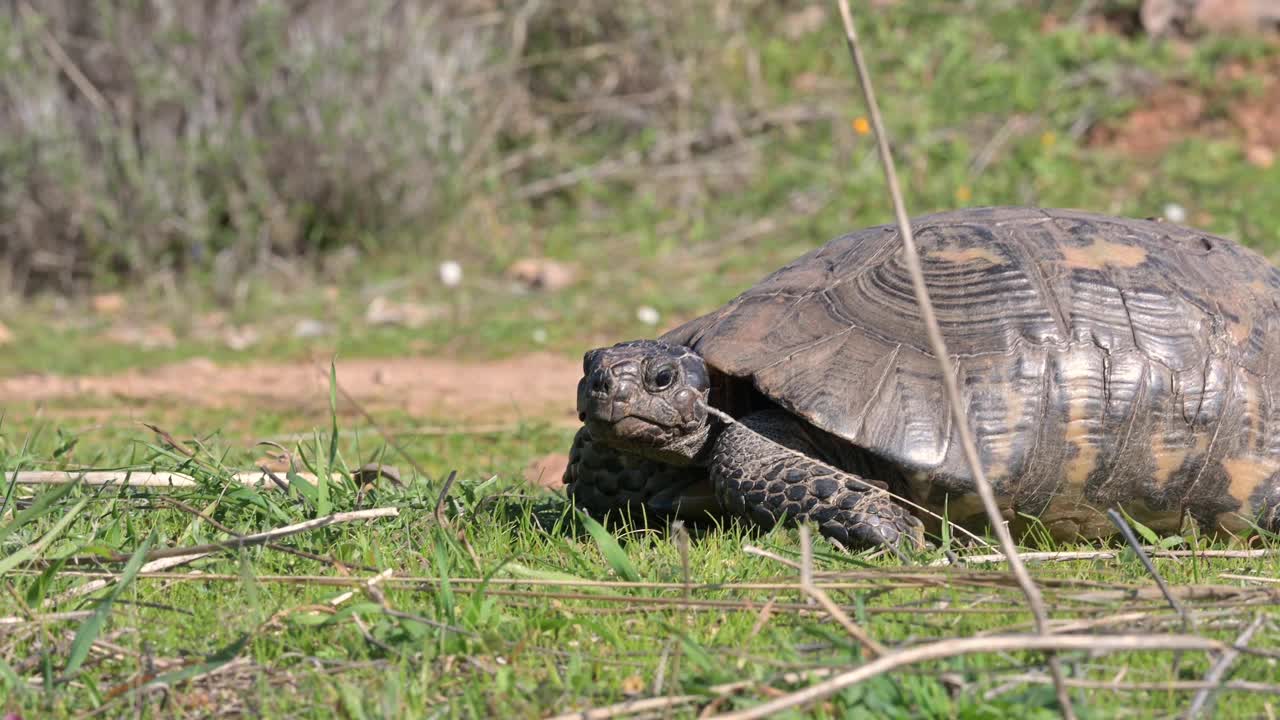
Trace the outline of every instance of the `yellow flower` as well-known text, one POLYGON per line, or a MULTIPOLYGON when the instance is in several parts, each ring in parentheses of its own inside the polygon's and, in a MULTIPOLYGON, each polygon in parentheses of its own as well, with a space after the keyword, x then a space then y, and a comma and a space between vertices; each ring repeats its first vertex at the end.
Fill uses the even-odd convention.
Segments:
POLYGON ((955 197, 958 202, 965 203, 972 199, 972 193, 971 188, 967 185, 961 185, 955 189, 955 197))
POLYGON ((852 125, 855 132, 859 135, 866 135, 870 133, 871 129, 868 119, 864 116, 859 116, 853 120, 852 125))
POLYGON ((1040 142, 1043 148, 1048 149, 1053 147, 1056 143, 1056 134, 1052 131, 1045 131, 1040 137, 1040 142))

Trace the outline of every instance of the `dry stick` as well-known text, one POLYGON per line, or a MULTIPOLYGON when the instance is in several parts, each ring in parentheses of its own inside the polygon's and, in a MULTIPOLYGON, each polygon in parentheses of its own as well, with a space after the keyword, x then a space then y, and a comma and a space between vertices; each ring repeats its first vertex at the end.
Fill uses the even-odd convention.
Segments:
POLYGON ((1156 569, 1139 542, 1132 528, 1120 513, 1113 508, 1106 512, 1111 521, 1120 531, 1124 538, 1156 583, 1160 591, 1173 609, 1181 616, 1185 626, 1189 627, 1190 619, 1185 608, 1173 595, 1164 579, 1156 569))
POLYGON ((63 622, 73 620, 79 620, 94 614, 92 610, 75 611, 41 614, 42 615, 0 617, 0 627, 9 626, 23 626, 34 623, 46 623, 63 622))
POLYGON ((1280 578, 1261 576, 1254 576, 1226 573, 1220 573, 1219 577, 1227 579, 1252 582, 1269 583, 1280 583, 1280 578))
MULTIPOLYGON (((885 174, 903 246, 905 259, 932 350, 938 362, 950 408, 967 462, 986 513, 999 541, 1001 551, 1008 557, 1011 570, 1027 598, 1028 604, 1035 619, 1037 632, 1044 636, 1049 632, 1047 616, 1042 596, 1020 559, 1010 533, 1002 518, 992 488, 985 475, 966 415, 948 351, 929 297, 911 227, 895 170, 885 127, 875 95, 869 71, 864 60, 847 0, 837 0, 850 52, 875 133, 878 150, 885 174)), ((1047 658, 1063 717, 1067 720, 1074 720, 1075 715, 1067 689, 1063 682, 1063 672, 1054 654, 1048 653, 1047 658)))
POLYGON ((856 640, 864 646, 871 657, 880 657, 886 654, 885 648, 847 615, 826 593, 814 583, 812 569, 812 550, 808 525, 803 525, 799 528, 801 548, 801 587, 804 593, 813 599, 856 640))
MULTIPOLYGON (((523 577, 457 577, 448 579, 454 585, 516 585, 615 589, 682 590, 687 586, 677 582, 643 582, 523 577)), ((878 583, 843 579, 829 574, 814 573, 827 579, 826 583, 814 581, 824 590, 887 590, 954 587, 958 585, 986 588, 986 584, 967 577, 946 578, 906 575, 894 582, 878 583)), ((1272 591, 1262 588, 1243 588, 1227 585, 1184 585, 1173 589, 1194 599, 1209 599, 1218 607, 1223 599, 1238 597, 1274 598, 1272 591)), ((692 584, 687 587, 697 591, 772 591, 794 589, 794 582, 786 581, 766 582, 732 582, 692 584)), ((439 583, 441 579, 431 576, 397 576, 387 582, 401 587, 439 583)), ((1118 584, 1110 586, 1118 599, 1142 598, 1144 586, 1118 584)), ((260 575, 256 579, 275 578, 281 581, 292 580, 299 582, 324 582, 335 578, 319 575, 260 575)), ((67 570, 61 574, 70 577, 110 577, 111 573, 76 570, 67 570)), ((224 578, 237 582, 241 579, 237 575, 205 575, 210 579, 224 578)), ((159 579, 169 579, 167 574, 155 573, 150 576, 159 579)), ((800 566, 782 558, 791 568, 800 566)), ((938 612, 947 612, 945 608, 934 608, 938 612)), ((1247 579, 1260 579, 1249 576, 1240 576, 1247 579)), ((1151 606, 1163 609, 1164 604, 1151 606)), ((14 569, 15 574, 24 572, 14 569)))
POLYGON ((903 666, 971 654, 1022 651, 1078 651, 1101 652, 1198 650, 1203 651, 1223 651, 1231 646, 1216 640, 1188 635, 1146 635, 1080 636, 1013 635, 949 639, 899 650, 802 690, 741 711, 714 716, 718 720, 752 720, 771 716, 782 711, 819 701, 852 686, 903 666))
MULTIPOLYGON (((1280 685, 1249 681, 1231 681, 1219 684, 1202 681, 1187 681, 1181 680, 1137 682, 1119 682, 1068 678, 1066 682, 1070 687, 1083 689, 1122 692, 1179 691, 1186 692, 1214 687, 1241 692, 1280 695, 1280 685)), ((1009 682, 1022 682, 1044 684, 1051 684, 1053 679, 1042 675, 1026 674, 1010 677, 1009 682)))
POLYGON ((41 41, 48 53, 55 63, 90 102, 98 112, 108 116, 112 114, 112 106, 69 56, 46 27, 43 20, 28 2, 23 1, 18 4, 19 10, 26 20, 32 22, 37 26, 41 41))
MULTIPOLYGON (((1234 559, 1252 559, 1280 555, 1280 549, 1228 550, 1163 550, 1144 546, 1144 551, 1149 557, 1166 558, 1196 557, 1234 559)), ((1100 550, 1096 551, 1058 551, 1021 553, 1020 558, 1025 561, 1059 561, 1112 560, 1118 556, 1118 552, 1113 550, 1100 550)), ((993 564, 1008 560, 1003 554, 983 554, 981 555, 959 555, 955 558, 962 564, 993 564)), ((956 564, 945 558, 930 563, 931 568, 956 564)), ((1220 577, 1235 579, 1267 580, 1250 576, 1234 576, 1221 573, 1220 577)))
MULTIPOLYGON (((146 556, 148 561, 164 558, 171 558, 265 544, 277 539, 328 526, 358 521, 399 516, 399 510, 395 506, 338 513, 258 533, 243 536, 225 541, 187 547, 169 548, 153 551, 146 556)), ((133 556, 126 554, 117 554, 108 557, 72 558, 69 562, 78 562, 88 560, 94 562, 126 562, 133 556)))
MULTIPOLYGON (((58 595, 47 598, 43 604, 49 607, 54 607, 68 600, 83 596, 97 591, 110 585, 118 580, 118 576, 110 578, 102 578, 93 580, 72 588, 58 595)), ((185 564, 209 555, 209 552, 197 552, 195 553, 159 559, 146 563, 141 567, 139 572, 145 573, 162 571, 185 564)))
MULTIPOLYGON (((158 500, 197 517, 205 521, 218 530, 234 537, 241 537, 240 533, 197 509, 192 507, 181 501, 169 496, 160 496, 158 500)), ((268 548, 306 559, 327 564, 334 564, 334 559, 278 543, 266 543, 268 548)), ((353 567, 365 572, 378 572, 378 568, 357 564, 347 564, 346 567, 353 567)))
MULTIPOLYGON (((1219 659, 1205 675, 1204 680, 1208 685, 1197 692, 1191 703, 1185 716, 1186 720, 1193 720, 1204 710, 1216 689, 1221 687, 1223 679, 1227 671, 1240 654, 1235 648, 1225 650, 1219 659)), ((1258 615, 1254 620, 1237 638, 1235 645, 1240 646, 1247 646, 1252 637, 1264 622, 1264 616, 1258 615)))
MULTIPOLYGON (((755 685, 755 681, 736 681, 708 687, 711 698, 706 695, 677 695, 627 701, 604 707, 565 713, 553 717, 548 720, 608 720, 612 718, 654 710, 667 710, 686 704, 726 697, 755 685)), ((815 679, 830 676, 832 671, 826 668, 818 668, 810 671, 785 673, 778 681, 793 684, 809 679, 815 679)))
MULTIPOLYGON (((28 471, 6 472, 4 476, 6 483, 15 483, 21 485, 50 485, 65 484, 79 480, 86 486, 116 485, 130 487, 164 487, 185 488, 200 487, 201 483, 191 476, 183 473, 163 471, 157 472, 133 471, 85 471, 67 470, 63 471, 28 471)), ((238 484, 263 488, 272 486, 270 472, 265 471, 233 473, 229 478, 238 484)), ((301 477, 315 483, 316 476, 310 473, 297 473, 301 477)), ((332 476, 338 479, 338 473, 332 476)))

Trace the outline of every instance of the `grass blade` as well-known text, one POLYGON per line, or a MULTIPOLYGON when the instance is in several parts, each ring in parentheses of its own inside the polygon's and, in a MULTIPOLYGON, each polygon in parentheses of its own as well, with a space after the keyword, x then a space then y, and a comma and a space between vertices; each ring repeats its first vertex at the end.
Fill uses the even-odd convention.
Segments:
POLYGON ((93 613, 82 622, 72 643, 66 667, 63 674, 64 679, 74 676, 86 658, 93 643, 97 638, 105 624, 114 601, 138 573, 156 537, 154 530, 131 557, 118 580, 108 595, 97 603, 93 613))
POLYGON ((624 580, 636 582, 640 581, 640 575, 625 552, 611 533, 606 530, 599 522, 579 511, 581 521, 593 538, 605 559, 614 571, 624 580))
POLYGON ((45 513, 52 504, 64 497, 75 488, 79 486, 78 478, 76 481, 62 485, 51 491, 44 493, 35 499, 29 507, 18 512, 10 523, 0 529, 0 542, 26 523, 32 521, 45 513))
POLYGON ((81 500, 74 506, 37 542, 22 548, 5 558, 0 560, 0 578, 19 565, 37 556, 75 519, 88 503, 88 498, 81 500))
POLYGON ((183 681, 212 671, 234 660, 247 645, 251 638, 250 634, 244 634, 234 642, 206 658, 205 662, 158 676, 149 684, 158 684, 171 686, 183 681))

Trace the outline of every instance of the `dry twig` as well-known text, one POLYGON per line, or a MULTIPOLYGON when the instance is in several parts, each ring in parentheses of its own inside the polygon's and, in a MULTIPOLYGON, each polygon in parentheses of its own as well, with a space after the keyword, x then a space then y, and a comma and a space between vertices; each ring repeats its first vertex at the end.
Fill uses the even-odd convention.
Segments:
POLYGON ((1112 523, 1118 528, 1124 538, 1156 583, 1159 589, 1173 609, 1182 617, 1184 624, 1189 624, 1190 620, 1185 608, 1173 595, 1164 579, 1155 567, 1141 545, 1132 528, 1122 515, 1113 508, 1108 510, 1107 514, 1112 523))
POLYGON ((1178 650, 1222 651, 1232 647, 1215 640, 1189 635, 1119 635, 1095 637, 1077 636, 1014 635, 1003 636, 949 639, 899 650, 804 689, 742 711, 714 716, 718 720, 750 720, 767 717, 789 709, 813 703, 847 688, 901 667, 918 663, 969 654, 1026 651, 1070 650, 1096 652, 1178 650))
POLYGON ((872 657, 880 657, 886 654, 885 648, 856 623, 820 588, 813 582, 812 563, 812 551, 810 534, 808 526, 800 526, 800 538, 802 555, 801 570, 801 587, 804 593, 815 600, 833 619, 845 629, 847 633, 861 644, 872 657))
MULTIPOLYGON (((1234 648, 1228 648, 1206 674, 1204 678, 1206 686, 1200 689, 1192 701, 1185 716, 1186 720, 1193 720, 1203 712, 1211 698, 1215 690, 1222 686, 1222 681, 1230 667, 1238 657, 1240 653, 1234 648)), ((1260 615, 1237 637, 1235 645, 1239 647, 1247 646, 1253 636, 1262 625, 1264 621, 1264 616, 1260 615)))
MULTIPOLYGON (((1011 570, 1025 594, 1039 633, 1048 636, 1048 620, 1042 596, 1017 554, 1017 549, 1000 513, 993 490, 985 475, 965 410, 948 351, 930 300, 908 216, 896 174, 885 127, 875 95, 869 71, 861 51, 848 0, 837 0, 849 49, 872 123, 904 250, 904 257, 933 352, 938 363, 947 398, 967 463, 990 523, 998 538, 1001 550, 1008 558, 1011 570)), ((1062 670, 1054 655, 1047 657, 1064 719, 1073 720, 1074 714, 1069 695, 1064 684, 1062 670)))
MULTIPOLYGON (((125 470, 121 471, 66 470, 62 471, 27 471, 5 472, 5 483, 15 483, 21 485, 56 485, 79 481, 88 486, 116 485, 130 487, 163 488, 187 488, 198 487, 202 484, 191 476, 183 473, 163 471, 156 472, 125 470)), ((238 484, 260 488, 272 487, 270 473, 265 471, 248 471, 231 474, 229 479, 238 484)), ((315 483, 316 476, 310 473, 297 473, 301 477, 315 483)), ((288 480, 280 480, 286 485, 288 480)), ((335 479, 341 476, 334 474, 335 479)))
MULTIPOLYGON (((258 533, 242 536, 224 541, 187 547, 169 548, 152 551, 147 556, 148 561, 164 558, 185 557, 198 554, 204 554, 229 549, 236 549, 268 543, 277 539, 329 526, 359 521, 399 516, 399 509, 394 507, 384 507, 371 509, 338 513, 258 533)), ((106 558, 98 557, 87 558, 91 562, 127 562, 132 556, 128 554, 116 554, 106 558)), ((69 563, 74 563, 79 560, 73 558, 69 563)))

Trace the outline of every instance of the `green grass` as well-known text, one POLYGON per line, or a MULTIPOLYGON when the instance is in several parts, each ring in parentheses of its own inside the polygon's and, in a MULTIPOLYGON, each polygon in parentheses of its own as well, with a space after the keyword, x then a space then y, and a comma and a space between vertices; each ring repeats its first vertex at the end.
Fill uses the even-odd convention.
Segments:
MULTIPOLYGON (((335 447, 331 421, 272 408, 122 407, 119 420, 68 420, 75 399, 44 405, 6 405, 0 425, 0 469, 68 467, 178 469, 200 478, 201 488, 170 493, 75 488, 38 511, 24 511, 49 493, 7 488, 0 514, 0 616, 27 618, 0 628, 0 710, 26 716, 205 716, 221 709, 271 717, 530 717, 656 695, 692 693, 706 699, 674 708, 672 717, 696 717, 721 683, 750 681, 718 709, 743 708, 809 683, 786 675, 816 668, 849 668, 867 659, 837 625, 805 605, 792 568, 743 551, 750 543, 794 560, 800 551, 796 530, 761 535, 734 524, 698 530, 689 547, 687 579, 678 542, 664 532, 623 531, 617 548, 592 534, 556 494, 531 488, 519 478, 529 459, 568 447, 572 432, 530 419, 511 433, 408 436, 401 443, 423 470, 404 487, 361 495, 347 479, 300 495, 227 487, 224 476, 262 454, 253 439, 316 430, 298 449, 311 465, 345 470, 381 456, 409 468, 358 420, 340 417, 335 447), (360 507, 397 507, 398 518, 314 530, 280 541, 321 561, 262 546, 221 552, 180 568, 205 577, 139 577, 76 599, 45 603, 91 580, 73 570, 122 572, 139 547, 185 547, 225 539, 225 532, 161 498, 167 495, 243 535, 360 507), (371 577, 386 568, 385 602, 362 591, 333 607, 343 589, 306 578, 371 577), (196 461, 162 445, 125 415, 146 415, 192 445, 196 461), (162 693, 132 689, 141 677, 216 669, 162 693), (434 515, 443 478, 458 470, 442 529, 434 515), (102 620, 35 618, 86 609, 102 620), (698 606, 671 604, 681 596, 686 578, 698 606)), ((546 349, 571 357, 587 346, 656 332, 634 316, 641 304, 659 309, 664 327, 717 306, 784 262, 836 235, 892 217, 869 141, 850 126, 861 113, 842 39, 831 24, 795 40, 777 34, 783 10, 768 3, 730 42, 710 44, 693 32, 672 36, 670 51, 690 60, 696 103, 654 109, 656 129, 636 130, 617 118, 591 118, 592 133, 554 138, 549 155, 515 178, 484 173, 441 223, 342 274, 253 275, 244 299, 220 303, 216 279, 194 267, 175 295, 151 285, 128 290, 131 316, 174 327, 178 346, 158 352, 101 342, 108 321, 46 298, 0 311, 22 351, 0 351, 0 376, 29 370, 96 374, 202 356, 231 363, 337 353, 342 357, 443 353, 486 358, 546 349), (686 162, 646 155, 683 122, 705 131, 720 100, 744 120, 782 108, 804 108, 819 117, 695 151, 686 162), (572 261, 583 269, 576 285, 551 293, 514 294, 500 276, 511 260, 530 254, 572 261), (361 317, 375 294, 447 306, 450 318, 419 330, 368 328, 361 317), (259 329, 267 342, 239 354, 189 333, 194 318, 215 308, 259 329), (523 200, 517 191, 531 182, 614 160, 629 171, 523 200), (467 278, 457 290, 439 286, 434 267, 445 258, 463 262, 467 278), (329 322, 334 334, 314 340, 293 339, 290 328, 302 316, 329 322)), ((1276 47, 1245 40, 1203 41, 1184 56, 1168 45, 1070 26, 1041 31, 1042 13, 1012 2, 975 3, 979 11, 943 13, 922 0, 867 14, 862 23, 913 214, 972 204, 1032 203, 1147 216, 1177 202, 1195 222, 1273 255, 1280 251, 1280 166, 1254 168, 1236 138, 1189 136, 1156 158, 1136 159, 1072 134, 1082 124, 1119 122, 1142 102, 1139 75, 1200 89, 1220 104, 1243 98, 1250 88, 1217 83, 1215 69, 1240 58, 1276 58, 1276 47), (991 141, 1015 115, 1026 120, 1000 144, 991 141)), ((1030 626, 1024 602, 1001 569, 965 571, 923 568, 940 550, 909 566, 863 553, 844 554, 818 539, 817 568, 834 573, 832 596, 880 642, 894 646, 1030 626)), ((1052 689, 1027 683, 984 697, 1011 675, 1043 664, 1036 654, 1016 653, 947 659, 879 677, 806 711, 812 716, 935 718, 1057 717, 1052 689)), ((1057 618, 1098 619, 1142 609, 1148 619, 1115 627, 1180 630, 1138 560, 1126 551, 1116 559, 1033 566, 1057 618)), ((1276 597, 1222 573, 1280 577, 1280 556, 1249 559, 1157 559, 1158 570, 1176 587, 1214 585, 1220 589, 1183 600, 1201 617, 1195 632, 1230 641, 1258 610, 1270 618, 1252 646, 1276 652, 1276 597)), ((1200 679, 1213 661, 1200 653, 1063 657, 1074 678, 1136 682, 1200 679)), ((1080 717, 1164 717, 1186 707, 1188 692, 1076 693, 1080 717)), ((1224 691, 1215 717, 1266 717, 1268 697, 1224 691)), ((1274 660, 1245 656, 1232 667, 1235 679, 1269 681, 1274 660)), ((532 37, 529 52, 550 52, 581 37, 532 37)), ((386 414, 378 420, 395 427, 451 420, 386 414)), ((582 60, 571 56, 538 78, 549 83, 582 60)), ((586 117, 565 110, 556 133, 586 117)), ((1186 538, 1179 547, 1228 547, 1186 538)), ((1055 4, 1064 18, 1078 3, 1055 4)))
MULTIPOLYGON (((831 620, 806 608, 793 569, 743 551, 752 544, 796 560, 800 541, 792 528, 761 535, 735 524, 697 529, 688 547, 688 577, 675 535, 639 530, 594 536, 556 494, 529 488, 517 479, 525 458, 567 446, 569 433, 533 424, 503 436, 447 435, 404 443, 425 472, 402 489, 383 487, 362 498, 346 476, 325 489, 289 494, 228 487, 220 478, 251 461, 249 449, 214 436, 183 444, 198 455, 193 460, 132 429, 117 429, 96 438, 92 466, 182 470, 202 479, 201 488, 174 492, 74 488, 40 506, 55 490, 13 492, 5 501, 0 541, 4 615, 30 618, 0 630, 0 684, 9 696, 2 707, 35 716, 67 717, 96 708, 113 716, 138 708, 148 717, 239 707, 252 716, 443 717, 539 716, 654 694, 658 675, 664 678, 660 694, 705 694, 705 700, 677 708, 673 717, 692 717, 713 698, 716 684, 752 681, 720 707, 722 711, 768 699, 763 690, 800 687, 786 673, 852 666, 868 658, 831 620), (282 546, 321 557, 313 560, 263 546, 224 551, 174 570, 205 576, 143 577, 74 600, 49 601, 90 580, 72 571, 120 570, 138 548, 190 546, 228 538, 192 511, 246 535, 335 512, 375 506, 399 508, 397 518, 318 529, 279 541, 282 546), (160 675, 206 664, 224 671, 175 684, 170 697, 124 690, 149 670, 160 675), (327 604, 345 590, 311 578, 371 577, 382 569, 394 571, 380 598, 360 593, 335 607, 327 604), (449 527, 440 527, 434 515, 443 477, 454 467, 461 471, 444 507, 449 527), (77 639, 106 641, 68 675, 77 639), (35 618, 96 607, 101 622, 35 618), (687 580, 695 606, 675 605, 687 580), (13 683, 14 675, 50 684, 13 683), (71 566, 69 558, 92 559, 87 566, 71 566), (779 583, 752 590, 743 583, 779 583), (117 657, 99 650, 120 646, 117 657)), ((829 573, 833 597, 877 639, 888 646, 1030 627, 1024 602, 1004 571, 994 569, 958 571, 924 567, 943 551, 917 556, 910 565, 864 553, 846 554, 817 539, 816 567, 829 573)), ((1056 717, 1052 692, 1043 686, 1019 686, 983 700, 1005 677, 1043 662, 1032 653, 969 656, 909 668, 843 692, 812 713, 915 718, 1056 717), (952 696, 942 674, 962 680, 966 690, 952 696)), ((1107 628, 1180 631, 1176 615, 1160 600, 1140 563, 1126 551, 1117 559, 1033 566, 1057 619, 1105 620, 1119 611, 1147 611, 1144 620, 1107 628)), ((1280 555, 1258 559, 1156 560, 1171 585, 1219 585, 1221 591, 1183 599, 1200 616, 1196 632, 1230 641, 1257 610, 1274 617, 1274 598, 1219 573, 1280 576, 1280 555)), ((1107 680, 1124 667, 1128 682, 1202 678, 1211 659, 1199 654, 1131 653, 1105 657, 1065 656, 1074 677, 1107 680)), ((6 469, 55 465, 70 452, 86 463, 85 448, 44 424, 7 422, 0 434, 0 464, 6 469)), ((323 472, 331 456, 339 470, 383 455, 407 470, 406 462, 366 436, 323 427, 295 449, 308 467, 323 472)), ((1189 693, 1078 694, 1082 717, 1149 717, 1174 713, 1188 701, 1189 693)), ((1266 697, 1231 693, 1219 705, 1217 718, 1263 715, 1266 697)), ((1266 681, 1275 675, 1266 659, 1242 658, 1231 673, 1234 679, 1266 681)), ((1276 633, 1267 625, 1251 644, 1274 650, 1276 633)), ((1187 538, 1179 547, 1219 545, 1187 538)), ((256 435, 277 430, 269 420, 256 435)))

